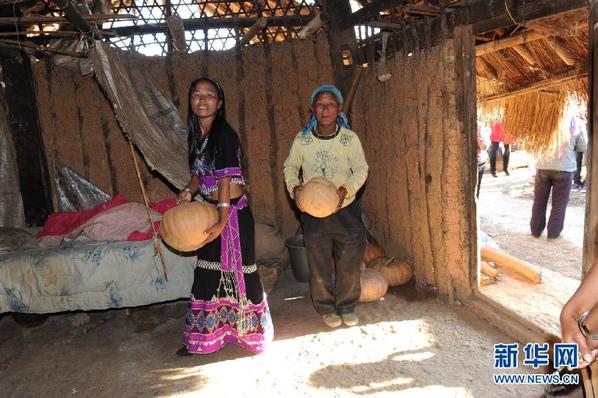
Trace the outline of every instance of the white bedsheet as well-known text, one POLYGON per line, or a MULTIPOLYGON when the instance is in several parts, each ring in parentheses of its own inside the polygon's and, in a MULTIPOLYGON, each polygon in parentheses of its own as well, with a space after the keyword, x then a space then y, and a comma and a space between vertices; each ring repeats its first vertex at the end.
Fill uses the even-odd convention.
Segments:
POLYGON ((93 310, 137 306, 187 297, 190 293, 195 265, 195 257, 178 256, 162 245, 168 272, 168 281, 165 281, 159 257, 154 255, 153 242, 149 241, 101 241, 65 242, 60 247, 49 249, 31 248, 0 254, 0 312, 48 313, 77 310, 93 310))

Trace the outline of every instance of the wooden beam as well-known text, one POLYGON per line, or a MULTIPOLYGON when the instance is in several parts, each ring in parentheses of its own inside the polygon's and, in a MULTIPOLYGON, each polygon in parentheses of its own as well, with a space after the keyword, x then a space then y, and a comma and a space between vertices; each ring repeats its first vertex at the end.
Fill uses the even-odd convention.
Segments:
POLYGON ((366 25, 374 28, 378 28, 382 30, 401 30, 402 28, 401 24, 384 22, 373 21, 369 21, 364 24, 366 25))
POLYGON ((513 50, 517 52, 530 66, 534 66, 538 65, 538 63, 534 56, 522 45, 518 45, 518 46, 513 47, 513 50))
POLYGON ((405 14, 411 15, 432 16, 437 16, 442 14, 442 8, 438 6, 420 3, 411 3, 403 7, 402 10, 405 14))
POLYGON ((526 94, 537 91, 572 80, 587 77, 588 75, 587 71, 579 70, 574 70, 561 75, 556 76, 549 79, 543 80, 523 86, 505 93, 498 94, 486 97, 480 98, 480 102, 487 102, 499 100, 503 100, 507 98, 526 94))
POLYGON ((518 46, 527 42, 534 41, 547 38, 547 36, 543 33, 535 31, 526 31, 528 32, 523 32, 504 39, 496 40, 492 42, 481 44, 476 46, 476 56, 480 56, 495 52, 501 50, 518 46))
POLYGON ((546 16, 588 7, 588 0, 563 0, 559 1, 551 0, 520 0, 498 1, 489 2, 480 0, 474 2, 465 8, 459 9, 455 12, 455 25, 468 24, 473 24, 473 34, 484 33, 500 27, 510 26, 546 16), (511 16, 516 20, 514 22, 511 16))
POLYGON ((250 43, 251 39, 256 35, 260 33, 260 31, 266 27, 268 23, 268 19, 264 17, 260 17, 255 23, 243 37, 239 43, 239 46, 243 46, 250 43))
MULTIPOLYGON (((31 16, 27 17, 0 17, 0 25, 3 26, 45 24, 61 24, 72 23, 72 21, 65 17, 43 16, 31 16)), ((82 17, 85 22, 103 22, 109 20, 124 20, 122 19, 134 20, 138 18, 132 15, 112 14, 107 15, 94 15, 82 17)))
POLYGON ((588 137, 588 147, 586 151, 586 166, 588 171, 586 182, 587 187, 584 232, 583 258, 582 265, 582 275, 586 275, 590 268, 598 262, 598 160, 598 133, 598 81, 595 76, 598 70, 598 0, 590 0, 589 24, 590 28, 589 37, 589 47, 588 52, 590 68, 589 72, 589 94, 588 137))
MULTIPOLYGON (((243 17, 241 18, 204 18, 184 19, 183 23, 186 31, 215 29, 222 28, 249 28, 255 24, 259 18, 257 17, 243 17)), ((168 28, 163 22, 158 24, 129 26, 115 27, 110 29, 118 36, 129 36, 135 34, 144 34, 166 32, 168 28)), ((311 20, 311 16, 295 15, 290 16, 268 17, 268 26, 303 26, 311 20)))
POLYGON ((169 37, 169 46, 170 52, 176 52, 187 53, 187 46, 185 36, 185 32, 182 19, 176 14, 167 16, 166 21, 168 27, 169 37))
MULTIPOLYGON (((83 34, 88 35, 93 39, 101 39, 102 37, 97 26, 89 23, 81 14, 74 1, 64 0, 55 0, 57 5, 61 8, 64 12, 65 17, 77 27, 83 34)), ((87 10, 90 14, 88 7, 87 10)))
MULTIPOLYGON (((18 32, 0 32, 0 37, 17 37, 17 36, 25 38, 32 40, 40 38, 65 37, 75 37, 79 36, 83 33, 79 31, 20 31, 18 32)), ((112 36, 115 34, 110 31, 100 31, 101 34, 105 36, 112 36)))
POLYGON ((380 12, 393 7, 402 5, 406 3, 406 0, 378 0, 364 6, 364 7, 352 14, 350 18, 343 22, 343 26, 340 28, 346 29, 354 26, 362 24, 367 20, 373 17, 377 18, 379 16, 380 12))
POLYGON ((569 66, 575 65, 575 58, 573 54, 568 50, 563 41, 560 38, 556 37, 552 40, 550 42, 558 56, 563 60, 563 62, 569 66))
POLYGON ((88 55, 81 53, 72 51, 56 49, 49 47, 43 47, 37 44, 33 43, 26 42, 14 40, 4 39, 0 39, 0 45, 6 45, 19 47, 23 47, 35 49, 41 52, 46 52, 61 55, 70 56, 76 58, 86 58, 88 55))

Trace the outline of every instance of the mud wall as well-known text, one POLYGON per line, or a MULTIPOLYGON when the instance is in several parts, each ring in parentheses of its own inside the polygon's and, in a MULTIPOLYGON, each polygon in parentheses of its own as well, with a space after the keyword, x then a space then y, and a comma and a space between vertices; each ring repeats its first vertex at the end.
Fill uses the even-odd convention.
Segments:
POLYGON ((376 80, 376 68, 368 68, 359 88, 352 113, 353 128, 362 139, 370 171, 363 197, 364 209, 375 222, 374 234, 384 245, 389 255, 405 259, 414 266, 418 282, 434 283, 444 295, 467 294, 474 271, 475 249, 477 241, 472 232, 475 228, 475 216, 474 195, 476 162, 475 135, 468 112, 475 116, 475 87, 467 86, 473 75, 464 76, 463 71, 473 67, 471 55, 473 49, 472 36, 458 27, 454 37, 443 41, 437 46, 420 50, 400 52, 390 61, 391 79, 383 84, 376 80))
MULTIPOLYGON (((160 89, 179 108, 181 116, 186 120, 188 84, 200 75, 208 75, 220 81, 226 94, 228 120, 238 132, 248 157, 252 206, 257 220, 278 226, 287 237, 296 231, 298 223, 288 199, 282 173, 282 165, 287 155, 294 136, 309 118, 308 98, 312 90, 321 83, 333 81, 327 40, 314 41, 295 41, 228 51, 179 55, 166 58, 140 56, 160 89)), ((32 66, 46 154, 49 164, 58 159, 86 177, 103 190, 112 195, 119 193, 133 200, 142 200, 128 145, 117 123, 110 106, 93 77, 82 77, 74 70, 54 66, 49 63, 41 62, 32 66)), ((170 187, 156 175, 144 167, 142 174, 150 199, 158 201, 174 194, 170 187)))

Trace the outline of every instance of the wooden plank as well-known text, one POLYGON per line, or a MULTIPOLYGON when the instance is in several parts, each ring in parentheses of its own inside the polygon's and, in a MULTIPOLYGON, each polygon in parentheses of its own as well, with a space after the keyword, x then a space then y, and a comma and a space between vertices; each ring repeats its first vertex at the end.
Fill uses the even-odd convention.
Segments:
POLYGON ((589 85, 590 100, 589 103, 588 134, 589 144, 586 152, 587 156, 587 162, 588 176, 586 180, 587 190, 585 220, 582 274, 585 275, 589 270, 598 260, 598 210, 595 203, 598 197, 598 163, 594 160, 598 158, 598 140, 596 140, 596 133, 598 130, 598 82, 596 79, 596 73, 598 73, 598 0, 590 0, 590 15, 589 58, 590 62, 589 85))
POLYGON ((512 0, 508 1, 496 1, 492 2, 484 1, 478 1, 473 3, 468 7, 460 9, 455 12, 455 25, 468 24, 473 24, 473 35, 490 31, 500 27, 510 26, 527 21, 573 10, 586 8, 588 4, 588 0, 512 0))
POLYGON ((522 275, 535 284, 541 283, 541 273, 530 264, 523 260, 516 258, 505 253, 486 246, 481 247, 481 258, 486 261, 494 262, 496 266, 515 271, 522 275))
POLYGON ((537 343, 560 341, 560 337, 555 335, 532 322, 527 318, 521 316, 489 298, 478 292, 475 298, 464 302, 464 305, 483 318, 489 321, 495 327, 512 338, 523 343, 532 342, 539 342, 537 343))
POLYGON ((555 76, 551 78, 532 83, 512 90, 508 92, 481 98, 478 100, 482 102, 487 102, 499 100, 502 100, 516 96, 528 94, 537 91, 542 90, 555 85, 561 84, 567 81, 587 77, 588 73, 582 70, 575 70, 559 75, 555 76))

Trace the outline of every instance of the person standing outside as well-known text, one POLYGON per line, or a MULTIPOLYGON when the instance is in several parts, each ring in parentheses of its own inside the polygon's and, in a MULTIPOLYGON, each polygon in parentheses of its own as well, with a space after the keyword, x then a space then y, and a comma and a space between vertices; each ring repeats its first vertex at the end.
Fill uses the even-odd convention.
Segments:
POLYGON ((490 137, 491 143, 488 153, 490 161, 490 169, 492 177, 497 177, 496 172, 496 163, 497 151, 501 141, 503 144, 503 170, 507 176, 510 175, 508 169, 510 154, 510 147, 511 141, 506 137, 506 133, 503 122, 496 122, 491 125, 491 133, 490 137))
POLYGON ((576 170, 576 152, 584 152, 587 146, 585 136, 574 130, 570 131, 568 142, 564 143, 555 149, 550 150, 539 158, 536 165, 536 173, 534 183, 534 197, 530 224, 531 234, 536 237, 540 236, 545 228, 547 228, 547 236, 549 240, 557 239, 563 231, 565 215, 569 199, 573 175, 576 170), (548 200, 552 190, 552 206, 548 224, 546 224, 546 213, 548 200))

